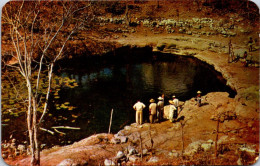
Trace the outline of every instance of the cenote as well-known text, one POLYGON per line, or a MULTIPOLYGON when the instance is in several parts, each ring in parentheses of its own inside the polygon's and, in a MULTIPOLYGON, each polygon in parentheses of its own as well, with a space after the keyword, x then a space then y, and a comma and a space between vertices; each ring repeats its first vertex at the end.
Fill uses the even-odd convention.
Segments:
MULTIPOLYGON (((187 100, 195 96, 198 90, 202 91, 204 95, 210 92, 221 91, 225 91, 229 93, 231 98, 235 96, 236 92, 226 85, 226 81, 222 77, 222 75, 214 70, 213 67, 192 57, 182 56, 178 56, 170 54, 165 54, 157 52, 152 52, 150 48, 134 48, 124 47, 102 56, 86 57, 81 56, 72 60, 63 60, 58 64, 59 68, 56 73, 62 77, 68 77, 76 80, 79 86, 73 89, 63 88, 60 92, 60 98, 61 102, 68 102, 77 108, 72 113, 78 117, 75 121, 70 121, 70 118, 57 122, 53 122, 53 124, 67 126, 80 127, 80 130, 66 130, 66 133, 59 142, 51 142, 55 144, 66 144, 79 140, 96 133, 108 132, 111 110, 114 110, 111 130, 114 134, 125 126, 135 122, 135 112, 132 107, 139 98, 147 106, 144 111, 144 122, 148 122, 148 113, 149 99, 153 98, 157 99, 161 94, 165 94, 166 104, 173 94, 182 101, 187 100)), ((71 112, 56 109, 53 106, 51 110, 54 116, 71 114, 71 112)), ((44 134, 44 139, 48 139, 49 134, 44 134)))
MULTIPOLYGON (((144 113, 144 122, 148 122, 148 112, 149 100, 152 98, 157 99, 161 94, 165 94, 165 105, 174 93, 182 102, 195 96, 198 90, 202 91, 204 95, 210 92, 220 91, 229 93, 231 98, 235 96, 236 92, 226 85, 226 81, 219 72, 216 72, 213 67, 192 57, 184 56, 179 56, 165 53, 153 52, 150 47, 138 48, 123 47, 102 56, 95 56, 87 57, 82 55, 72 59, 64 59, 59 61, 56 65, 55 74, 61 77, 67 77, 75 80, 78 86, 72 89, 65 86, 60 89, 59 94, 59 99, 49 103, 49 116, 46 116, 43 127, 50 130, 52 126, 64 126, 79 127, 81 130, 72 130, 60 129, 58 130, 67 134, 56 133, 52 135, 43 131, 39 134, 41 142, 49 147, 56 145, 66 145, 82 139, 96 133, 108 133, 111 110, 114 109, 111 132, 116 133, 125 126, 135 122, 135 113, 133 106, 137 100, 141 100, 146 106, 144 113), (72 110, 64 109, 57 109, 56 105, 60 103, 69 103, 69 105, 76 108, 72 110)), ((55 97, 51 92, 50 101, 55 97)), ((26 132, 21 131, 23 136, 26 132)), ((4 131, 9 132, 6 127, 4 131)))

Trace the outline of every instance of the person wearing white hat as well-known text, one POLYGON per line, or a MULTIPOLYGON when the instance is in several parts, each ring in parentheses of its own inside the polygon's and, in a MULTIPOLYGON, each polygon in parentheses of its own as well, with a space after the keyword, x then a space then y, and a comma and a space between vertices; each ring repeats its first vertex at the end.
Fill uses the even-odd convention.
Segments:
POLYGON ((157 104, 156 104, 154 99, 150 99, 150 103, 151 103, 149 106, 149 117, 150 123, 154 123, 156 116, 156 114, 157 104))
POLYGON ((138 100, 137 103, 135 103, 133 107, 136 111, 136 123, 140 125, 142 125, 143 119, 143 109, 147 106, 143 105, 145 104, 143 103, 138 100))
POLYGON ((175 95, 172 96, 174 105, 178 110, 179 105, 179 101, 176 97, 175 95))
POLYGON ((169 117, 167 118, 171 121, 169 122, 173 122, 177 117, 177 109, 174 105, 174 104, 173 100, 169 100, 170 106, 169 113, 169 117))
POLYGON ((197 104, 199 108, 201 105, 201 99, 202 101, 201 94, 202 92, 201 91, 197 91, 197 95, 195 99, 196 103, 196 106, 197 104))
POLYGON ((157 117, 159 122, 161 122, 163 118, 164 106, 164 100, 161 96, 157 99, 159 100, 157 104, 157 117))

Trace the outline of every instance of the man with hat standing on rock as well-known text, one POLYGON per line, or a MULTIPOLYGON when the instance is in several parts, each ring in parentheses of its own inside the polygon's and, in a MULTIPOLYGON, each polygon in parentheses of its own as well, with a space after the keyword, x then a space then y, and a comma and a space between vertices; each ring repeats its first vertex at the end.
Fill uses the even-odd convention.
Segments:
POLYGON ((178 113, 179 101, 174 94, 173 97, 172 95, 174 105, 177 110, 177 114, 178 113))
POLYGON ((176 104, 172 101, 174 100, 169 100, 170 106, 169 113, 169 117, 167 118, 171 121, 169 122, 173 122, 176 118, 177 120, 177 108, 173 105, 176 104))
POLYGON ((145 104, 139 101, 141 100, 138 100, 137 103, 135 103, 133 107, 134 109, 135 111, 136 109, 136 123, 140 125, 142 125, 143 119, 143 109, 147 106, 143 105, 145 104))
POLYGON ((159 100, 157 104, 157 110, 158 114, 157 115, 159 116, 157 117, 159 122, 161 122, 163 118, 164 106, 164 100, 161 96, 157 99, 159 100))
POLYGON ((197 91, 197 95, 195 99, 196 103, 196 106, 197 104, 199 108, 201 105, 201 99, 202 101, 201 95, 201 91, 197 91))
POLYGON ((154 99, 150 99, 150 103, 151 103, 149 106, 149 117, 150 123, 154 123, 156 116, 157 104, 156 104, 154 99))

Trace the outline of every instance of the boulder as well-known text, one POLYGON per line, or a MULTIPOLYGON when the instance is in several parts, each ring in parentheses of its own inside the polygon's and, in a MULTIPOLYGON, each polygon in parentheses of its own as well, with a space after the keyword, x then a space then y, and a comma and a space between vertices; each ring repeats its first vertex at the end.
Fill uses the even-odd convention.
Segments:
POLYGON ((120 139, 121 143, 126 143, 128 138, 127 136, 119 136, 118 138, 120 139))
POLYGON ((201 147, 202 141, 200 140, 198 141, 197 141, 190 143, 186 149, 185 150, 184 155, 187 156, 191 156, 198 152, 198 151, 201 147))
POLYGON ((201 144, 201 148, 206 152, 210 150, 212 146, 212 143, 207 143, 209 142, 201 144))
POLYGON ((127 148, 128 154, 131 155, 137 154, 137 152, 135 148, 133 146, 129 145, 127 148))
POLYGON ((120 139, 114 137, 111 139, 111 143, 114 144, 119 144, 121 142, 120 139))
POLYGON ((116 156, 115 159, 121 159, 125 157, 126 157, 124 153, 121 151, 119 151, 116 156))

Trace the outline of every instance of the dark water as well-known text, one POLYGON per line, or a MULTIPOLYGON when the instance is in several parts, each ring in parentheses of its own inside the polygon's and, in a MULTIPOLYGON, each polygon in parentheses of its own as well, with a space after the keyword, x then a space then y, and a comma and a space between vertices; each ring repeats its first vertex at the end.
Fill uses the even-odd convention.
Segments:
MULTIPOLYGON (((166 54, 158 54, 154 53, 141 60, 136 56, 134 60, 130 59, 128 62, 125 58, 121 59, 124 56, 112 57, 113 60, 108 62, 103 60, 83 61, 79 61, 71 63, 71 67, 60 71, 60 76, 76 79, 79 86, 73 89, 61 89, 61 102, 69 101, 72 105, 77 107, 72 113, 79 116, 73 124, 69 119, 54 124, 57 125, 68 125, 82 128, 78 131, 70 130, 62 138, 64 144, 84 138, 95 133, 108 132, 111 109, 114 109, 112 128, 112 133, 115 133, 126 125, 135 122, 135 112, 132 107, 139 98, 148 107, 150 98, 157 99, 162 93, 165 94, 166 103, 174 93, 182 102, 195 96, 198 90, 202 91, 203 95, 209 92, 220 91, 226 91, 230 93, 231 97, 234 97, 235 92, 225 85, 225 82, 219 73, 215 72, 210 66, 190 57, 183 57, 166 54)), ((144 121, 148 122, 148 109, 146 108, 144 112, 144 121)), ((56 110, 52 110, 53 114, 62 114, 56 110)), ((68 115, 72 112, 63 112, 62 115, 68 115)))

